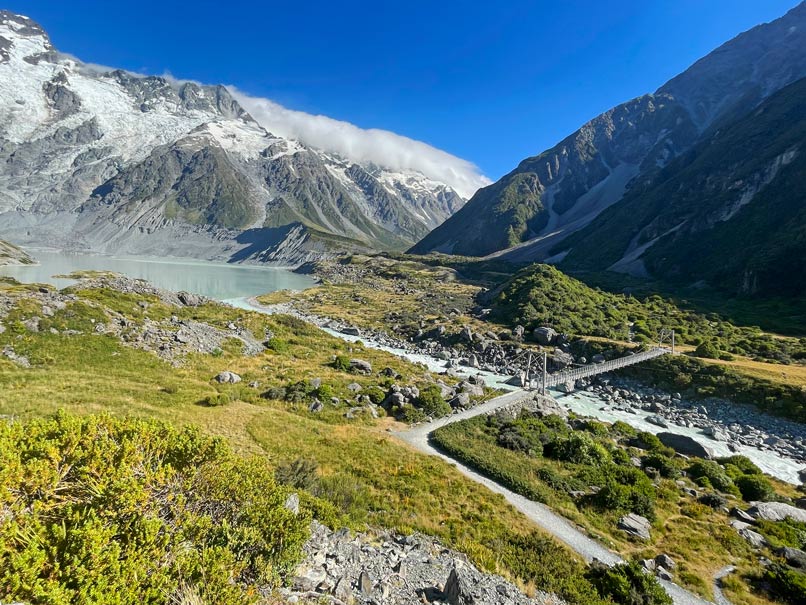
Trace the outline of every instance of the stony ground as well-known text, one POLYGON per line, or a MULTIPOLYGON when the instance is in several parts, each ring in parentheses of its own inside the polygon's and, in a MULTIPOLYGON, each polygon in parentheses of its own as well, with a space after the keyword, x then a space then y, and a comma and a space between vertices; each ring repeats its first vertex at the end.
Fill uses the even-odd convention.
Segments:
POLYGON ((287 603, 294 603, 308 600, 335 605, 358 603, 392 605, 407 605, 415 603, 447 603, 451 605, 558 605, 564 602, 554 595, 539 592, 530 598, 514 585, 498 576, 481 572, 462 554, 447 548, 432 538, 419 534, 406 536, 381 531, 353 535, 347 530, 333 531, 313 521, 311 537, 305 547, 306 558, 299 567, 291 587, 283 593, 287 603))

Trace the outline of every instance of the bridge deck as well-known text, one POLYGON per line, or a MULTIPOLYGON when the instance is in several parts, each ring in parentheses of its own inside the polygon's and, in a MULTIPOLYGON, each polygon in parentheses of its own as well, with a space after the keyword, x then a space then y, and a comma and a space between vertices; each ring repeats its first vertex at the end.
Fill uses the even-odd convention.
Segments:
POLYGON ((546 379, 546 388, 551 388, 570 383, 572 384, 577 380, 608 372, 632 365, 668 354, 672 353, 671 349, 663 347, 654 347, 654 348, 601 363, 597 364, 589 364, 579 367, 549 374, 546 379))

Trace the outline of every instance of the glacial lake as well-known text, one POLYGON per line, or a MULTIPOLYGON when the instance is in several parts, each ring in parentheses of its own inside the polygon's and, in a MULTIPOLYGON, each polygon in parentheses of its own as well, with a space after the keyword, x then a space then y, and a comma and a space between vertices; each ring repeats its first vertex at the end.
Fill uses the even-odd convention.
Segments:
POLYGON ((185 291, 224 301, 249 297, 283 289, 300 290, 312 287, 316 283, 312 278, 280 268, 244 265, 233 265, 192 260, 90 255, 75 254, 33 249, 26 249, 28 253, 38 261, 38 265, 12 266, 0 266, 0 276, 10 276, 24 283, 47 283, 62 288, 72 284, 73 280, 53 277, 84 270, 112 271, 133 278, 142 278, 161 288, 176 291, 185 291))

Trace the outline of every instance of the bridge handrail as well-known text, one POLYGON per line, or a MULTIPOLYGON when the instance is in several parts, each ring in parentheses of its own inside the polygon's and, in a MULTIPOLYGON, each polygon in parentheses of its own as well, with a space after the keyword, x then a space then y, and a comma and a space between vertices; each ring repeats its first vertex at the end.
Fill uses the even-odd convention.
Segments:
POLYGON ((573 382, 579 379, 600 374, 624 367, 663 355, 672 353, 671 349, 663 347, 654 347, 651 349, 630 355, 596 364, 590 364, 569 370, 565 370, 549 375, 546 379, 545 388, 556 386, 562 384, 573 382))

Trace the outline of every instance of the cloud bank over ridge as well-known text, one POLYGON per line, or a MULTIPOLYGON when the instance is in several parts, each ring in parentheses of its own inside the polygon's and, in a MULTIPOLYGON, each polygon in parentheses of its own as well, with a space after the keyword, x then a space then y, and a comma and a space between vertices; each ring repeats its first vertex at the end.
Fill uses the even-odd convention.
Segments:
POLYGON ((492 182, 481 174, 474 164, 422 142, 389 131, 378 129, 364 129, 347 122, 290 109, 268 99, 247 95, 233 86, 228 86, 230 93, 253 118, 271 133, 286 138, 296 139, 307 145, 338 154, 355 162, 372 162, 387 169, 401 171, 417 171, 436 181, 447 183, 463 197, 468 198, 479 188, 492 182))

